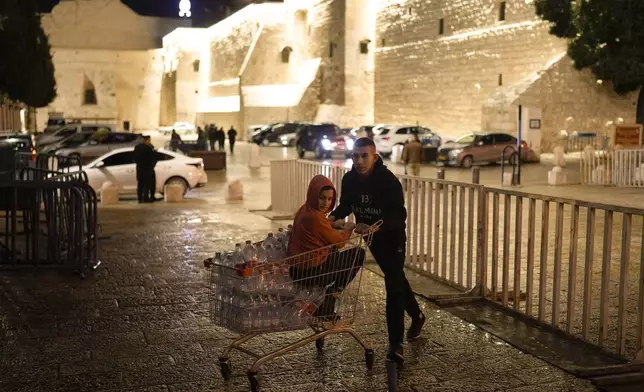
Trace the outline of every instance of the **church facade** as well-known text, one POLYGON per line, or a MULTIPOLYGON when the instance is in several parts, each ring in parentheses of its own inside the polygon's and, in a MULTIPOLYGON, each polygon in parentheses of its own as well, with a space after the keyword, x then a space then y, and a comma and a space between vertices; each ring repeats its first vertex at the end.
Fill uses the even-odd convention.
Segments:
POLYGON ((114 117, 119 123, 130 121, 134 129, 148 129, 183 121, 237 128, 243 132, 248 126, 283 121, 333 122, 345 128, 376 123, 421 124, 443 135, 455 136, 474 131, 498 131, 516 134, 519 104, 540 119, 540 126, 528 131, 527 139, 536 150, 551 151, 559 132, 588 131, 611 137, 615 124, 635 122, 636 93, 618 97, 609 84, 595 79, 590 72, 576 72, 566 54, 566 42, 548 34, 548 25, 536 17, 532 0, 286 0, 282 3, 255 3, 206 29, 176 28, 153 47, 155 33, 171 28, 166 22, 137 16, 127 24, 146 26, 130 39, 127 31, 104 40, 93 38, 94 31, 105 37, 101 26, 82 28, 86 38, 64 36, 64 27, 78 20, 73 7, 88 6, 123 7, 118 0, 65 0, 51 13, 51 20, 69 18, 56 29, 53 23, 44 23, 52 41, 60 95, 49 111, 73 112, 81 116, 114 117), (98 105, 78 105, 85 97, 79 95, 94 85, 98 105))

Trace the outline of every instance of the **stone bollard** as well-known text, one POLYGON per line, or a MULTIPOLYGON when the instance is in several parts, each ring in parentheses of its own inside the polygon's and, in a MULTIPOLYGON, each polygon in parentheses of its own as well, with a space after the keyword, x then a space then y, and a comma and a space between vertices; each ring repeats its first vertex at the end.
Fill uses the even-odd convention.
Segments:
POLYGON ((503 180, 502 185, 505 186, 513 186, 514 184, 513 180, 514 178, 514 173, 512 172, 508 172, 510 173, 503 173, 503 180))
POLYGON ((179 202, 183 201, 183 186, 174 184, 169 184, 164 186, 164 201, 170 203, 179 202))
POLYGON ((252 144, 250 150, 248 163, 248 167, 252 169, 257 169, 261 167, 261 159, 260 157, 261 151, 259 146, 255 144, 252 144))
POLYGON ((239 201, 243 200, 243 187, 242 183, 238 180, 236 180, 228 184, 228 192, 227 199, 230 201, 239 201))
POLYGON ((556 167, 560 167, 562 168, 566 166, 564 150, 563 146, 557 146, 553 148, 554 158, 554 164, 556 167))
POLYGON ((557 166, 548 172, 548 184, 551 185, 562 185, 566 183, 567 179, 566 174, 561 167, 557 166))
POLYGON ((119 203, 119 196, 118 187, 109 181, 104 183, 100 190, 101 200, 101 205, 111 205, 119 203))

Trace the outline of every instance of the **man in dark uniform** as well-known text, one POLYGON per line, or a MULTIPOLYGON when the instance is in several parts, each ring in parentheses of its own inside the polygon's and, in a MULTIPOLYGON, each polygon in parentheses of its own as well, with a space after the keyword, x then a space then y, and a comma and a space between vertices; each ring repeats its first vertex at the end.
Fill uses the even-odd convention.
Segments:
POLYGON ((228 130, 229 146, 231 154, 234 154, 234 146, 236 141, 237 133, 237 132, 232 125, 231 128, 228 130))
POLYGON ((370 250, 385 276, 386 296, 386 315, 389 338, 388 359, 397 362, 403 362, 404 318, 405 311, 413 320, 407 332, 407 340, 414 340, 418 338, 425 323, 425 317, 420 309, 409 283, 405 276, 404 267, 406 247, 406 219, 407 215, 401 183, 391 171, 387 169, 378 155, 373 140, 366 138, 360 138, 355 142, 352 153, 353 167, 342 179, 342 190, 339 206, 329 215, 329 220, 342 219, 353 213, 358 224, 357 231, 364 231, 367 225, 373 225, 382 219, 383 223, 374 234, 370 250))
POLYGON ((136 164, 137 188, 137 197, 139 203, 147 203, 155 201, 156 181, 156 177, 154 169, 157 162, 157 154, 152 145, 151 142, 150 136, 143 136, 143 142, 135 147, 134 152, 134 160, 136 164))

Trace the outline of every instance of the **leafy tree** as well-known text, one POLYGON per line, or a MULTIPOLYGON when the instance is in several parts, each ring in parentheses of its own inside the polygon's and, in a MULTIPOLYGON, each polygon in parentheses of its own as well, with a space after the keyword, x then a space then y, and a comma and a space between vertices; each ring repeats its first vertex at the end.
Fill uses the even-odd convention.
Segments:
POLYGON ((54 68, 50 51, 50 46, 41 24, 40 16, 37 11, 37 5, 35 0, 1 0, 0 5, 0 54, 0 92, 12 100, 22 102, 33 107, 45 107, 56 98, 56 83, 54 75, 54 68))
POLYGON ((619 94, 625 94, 640 89, 637 110, 637 123, 644 124, 644 51, 644 1, 640 0, 535 0, 536 13, 543 19, 552 22, 550 33, 559 37, 568 39, 568 55, 573 60, 575 68, 579 70, 589 68, 599 79, 612 82, 615 91, 619 94))

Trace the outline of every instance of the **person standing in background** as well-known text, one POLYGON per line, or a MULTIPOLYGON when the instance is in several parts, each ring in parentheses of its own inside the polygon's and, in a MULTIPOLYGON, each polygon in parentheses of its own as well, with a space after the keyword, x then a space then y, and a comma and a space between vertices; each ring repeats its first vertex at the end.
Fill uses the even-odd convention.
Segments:
POLYGON ((234 146, 236 139, 237 135, 237 131, 233 128, 235 127, 231 125, 231 128, 228 130, 229 146, 231 154, 234 154, 234 146))
POLYGON ((156 189, 156 176, 154 171, 157 161, 157 154, 152 145, 150 136, 143 136, 143 142, 136 146, 134 150, 134 160, 136 164, 137 192, 137 198, 139 203, 147 203, 155 201, 154 196, 156 189))
POLYGON ((406 170, 405 171, 407 175, 418 176, 420 175, 420 167, 422 160, 422 146, 419 139, 417 135, 413 135, 410 139, 404 146, 402 156, 402 160, 405 165, 406 170))
POLYGON ((219 151, 224 151, 225 149, 225 141, 226 135, 223 128, 219 128, 216 132, 217 132, 217 138, 219 146, 219 151))
POLYGON ((207 126, 207 134, 209 143, 210 151, 215 151, 215 145, 217 138, 216 132, 217 130, 216 126, 212 124, 211 124, 207 126))

